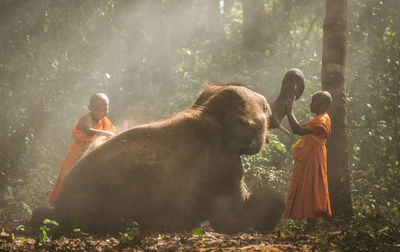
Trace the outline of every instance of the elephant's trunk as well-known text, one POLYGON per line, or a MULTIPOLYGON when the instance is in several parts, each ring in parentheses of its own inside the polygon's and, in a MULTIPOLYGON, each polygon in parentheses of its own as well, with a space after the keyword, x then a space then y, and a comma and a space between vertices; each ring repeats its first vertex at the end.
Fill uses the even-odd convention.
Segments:
POLYGON ((284 102, 284 98, 289 98, 293 100, 297 100, 303 93, 305 86, 304 76, 302 72, 297 68, 293 68, 288 71, 284 76, 282 80, 281 88, 280 93, 278 97, 274 102, 270 104, 272 111, 272 115, 270 121, 269 129, 278 128, 282 129, 282 126, 280 124, 281 121, 286 114, 286 108, 284 102))

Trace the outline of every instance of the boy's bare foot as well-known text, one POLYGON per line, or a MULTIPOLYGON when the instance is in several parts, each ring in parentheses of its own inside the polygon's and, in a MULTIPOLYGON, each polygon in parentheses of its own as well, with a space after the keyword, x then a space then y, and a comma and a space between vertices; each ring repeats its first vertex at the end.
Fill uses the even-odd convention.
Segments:
POLYGON ((314 219, 309 219, 307 220, 307 224, 305 230, 306 233, 315 233, 316 231, 316 219, 312 218, 314 219))

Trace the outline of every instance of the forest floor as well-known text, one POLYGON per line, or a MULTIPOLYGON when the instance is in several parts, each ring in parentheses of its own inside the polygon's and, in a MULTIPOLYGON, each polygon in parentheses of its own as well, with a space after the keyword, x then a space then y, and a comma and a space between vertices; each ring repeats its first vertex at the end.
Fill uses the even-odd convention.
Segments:
POLYGON ((79 230, 69 234, 58 235, 52 225, 43 225, 45 237, 40 229, 35 230, 17 221, 6 221, 9 223, 2 222, 1 226, 0 241, 0 251, 277 251, 312 251, 315 249, 314 244, 318 243, 318 239, 316 235, 303 234, 297 234, 285 235, 281 232, 277 231, 267 234, 253 232, 228 235, 214 232, 210 227, 203 227, 197 231, 178 233, 141 233, 133 237, 131 232, 130 234, 125 233, 125 239, 121 238, 121 234, 113 235, 93 235, 84 233, 79 230), (40 238, 43 242, 38 242, 40 238))

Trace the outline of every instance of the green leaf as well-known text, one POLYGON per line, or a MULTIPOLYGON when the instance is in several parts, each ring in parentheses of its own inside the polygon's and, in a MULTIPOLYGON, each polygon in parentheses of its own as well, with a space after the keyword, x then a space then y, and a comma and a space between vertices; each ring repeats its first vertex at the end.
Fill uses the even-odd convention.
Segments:
POLYGON ((58 222, 54 221, 55 220, 44 219, 43 222, 43 224, 49 224, 57 226, 59 225, 58 222))
POLYGON ((42 226, 41 226, 39 231, 38 240, 37 238, 38 242, 42 243, 46 241, 47 239, 47 234, 45 228, 42 226))
POLYGON ((204 247, 205 246, 207 248, 211 249, 211 245, 209 243, 205 242, 202 243, 204 247))
POLYGON ((195 228, 193 229, 192 230, 192 234, 195 235, 199 236, 200 238, 204 235, 203 231, 199 228, 195 228))

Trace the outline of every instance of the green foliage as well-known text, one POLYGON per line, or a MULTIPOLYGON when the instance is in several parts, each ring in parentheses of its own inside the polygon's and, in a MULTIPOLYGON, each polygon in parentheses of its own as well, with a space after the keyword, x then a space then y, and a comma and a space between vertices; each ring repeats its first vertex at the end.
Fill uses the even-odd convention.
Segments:
POLYGON ((195 228, 191 230, 192 234, 196 236, 200 239, 202 239, 202 238, 204 234, 204 233, 201 228, 195 228))
POLYGON ((48 233, 50 231, 50 227, 48 227, 48 225, 52 225, 57 227, 58 225, 58 223, 56 221, 47 219, 45 219, 44 218, 43 223, 39 228, 39 233, 37 238, 36 243, 42 243, 46 242, 49 238, 48 233))
POLYGON ((296 233, 304 233, 306 228, 307 222, 307 220, 306 219, 300 220, 286 219, 282 219, 281 223, 280 232, 280 236, 284 237, 286 236, 290 236, 296 233))
POLYGON ((260 187, 270 186, 284 193, 288 190, 288 181, 290 181, 291 173, 293 165, 292 158, 285 145, 280 141, 276 135, 269 133, 268 139, 270 143, 264 146, 264 147, 259 154, 250 156, 242 156, 242 162, 245 173, 246 184, 252 189, 256 189, 260 187))
POLYGON ((139 224, 135 221, 131 220, 127 226, 126 231, 120 234, 119 240, 121 248, 134 247, 138 247, 138 248, 146 250, 153 245, 157 243, 157 240, 149 236, 148 237, 146 233, 141 233, 140 230, 139 224))
POLYGON ((377 213, 358 213, 352 221, 353 222, 345 224, 342 231, 336 232, 325 232, 320 234, 314 248, 322 251, 334 248, 341 251, 397 251, 400 247, 400 221, 400 216, 396 209, 398 208, 393 208, 391 212, 383 208, 377 213))
POLYGON ((44 226, 42 226, 44 225, 40 226, 39 234, 37 240, 37 242, 42 243, 46 241, 47 241, 47 233, 48 229, 44 226))
POLYGON ((14 233, 11 233, 9 234, 4 231, 4 228, 2 228, 2 230, 0 234, 0 241, 3 240, 8 243, 12 243, 15 239, 14 233))
POLYGON ((139 245, 135 239, 140 233, 140 231, 139 224, 135 221, 131 220, 129 224, 126 229, 126 232, 120 233, 120 237, 119 240, 121 247, 132 247, 136 245, 139 245))
POLYGON ((203 230, 200 228, 195 228, 191 230, 192 234, 197 237, 198 240, 201 241, 202 245, 206 248, 210 249, 213 247, 210 244, 204 241, 202 241, 204 234, 203 230))
POLYGON ((151 237, 147 237, 141 241, 140 246, 142 248, 145 250, 147 250, 153 245, 157 243, 157 240, 151 237))
MULTIPOLYGON (((297 119, 307 119, 310 115, 308 107, 311 94, 320 88, 321 46, 324 1, 265 1, 265 51, 258 53, 244 51, 242 47, 243 12, 240 0, 235 0, 230 10, 215 18, 211 16, 211 2, 181 1, 133 1, 107 0, 93 1, 62 0, 37 2, 21 1, 1 1, 0 6, 0 33, 4 39, 0 51, 0 112, 3 122, 0 127, 0 219, 29 219, 31 208, 46 204, 46 191, 51 187, 71 140, 70 133, 71 126, 86 109, 88 97, 95 92, 106 92, 110 98, 110 117, 120 128, 157 119, 168 116, 190 106, 205 83, 224 82, 241 82, 265 95, 269 102, 277 96, 282 76, 288 68, 298 67, 305 73, 307 90, 294 107, 297 119)), ((327 234, 320 239, 326 241, 324 246, 342 250, 363 245, 356 242, 351 243, 350 238, 363 241, 372 248, 384 249, 399 243, 398 232, 400 186, 400 93, 400 21, 398 0, 366 1, 349 1, 346 74, 347 90, 348 136, 352 198, 355 216, 352 224, 342 223, 346 228, 340 235, 327 234)), ((290 147, 296 137, 270 134, 270 142, 258 155, 242 157, 246 181, 250 189, 269 185, 286 194, 289 185, 293 163, 290 147)), ((121 238, 127 243, 131 242, 138 231, 133 224, 121 238)), ((302 231, 302 223, 288 222, 288 230, 302 231)), ((41 240, 45 241, 48 231, 45 223, 42 229, 41 240)))
POLYGON ((86 240, 90 240, 94 238, 90 235, 88 234, 90 233, 83 232, 78 228, 74 228, 73 231, 75 233, 77 233, 85 237, 86 240))

